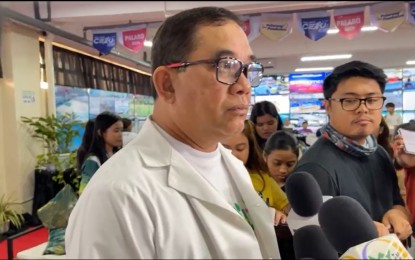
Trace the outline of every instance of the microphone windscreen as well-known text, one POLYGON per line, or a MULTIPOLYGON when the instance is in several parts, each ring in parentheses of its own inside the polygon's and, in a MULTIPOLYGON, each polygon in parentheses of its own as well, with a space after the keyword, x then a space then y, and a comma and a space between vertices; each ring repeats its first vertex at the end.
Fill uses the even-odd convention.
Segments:
POLYGON ((286 193, 290 204, 295 213, 303 217, 310 217, 317 214, 323 202, 322 193, 319 185, 315 179, 312 175, 306 172, 299 171, 294 173, 290 174, 286 181, 285 188, 286 193))
POLYGON ((345 196, 337 196, 325 202, 321 207, 318 216, 320 226, 328 240, 339 253, 343 253, 350 248, 364 242, 374 239, 378 237, 378 233, 372 219, 360 203, 351 197, 345 196))
POLYGON ((338 259, 339 255, 327 239, 324 234, 320 227, 315 225, 308 225, 310 226, 305 226, 299 229, 294 233, 293 240, 294 250, 296 259, 338 259))

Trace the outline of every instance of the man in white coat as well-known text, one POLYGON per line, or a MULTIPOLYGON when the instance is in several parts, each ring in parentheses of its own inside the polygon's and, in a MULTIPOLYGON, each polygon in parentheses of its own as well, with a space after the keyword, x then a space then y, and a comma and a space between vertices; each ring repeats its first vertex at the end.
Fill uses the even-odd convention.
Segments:
POLYGON ((221 259, 230 258, 249 259, 280 258, 273 222, 274 216, 253 188, 249 175, 243 164, 218 142, 241 131, 243 127, 250 101, 251 86, 257 86, 262 78, 263 66, 256 62, 248 41, 237 16, 226 9, 213 7, 204 7, 184 11, 168 18, 159 29, 153 40, 152 55, 152 80, 155 90, 155 101, 153 113, 134 140, 103 164, 87 185, 71 214, 66 232, 66 254, 71 259, 99 258, 112 259, 156 259, 160 258, 183 259, 221 259))

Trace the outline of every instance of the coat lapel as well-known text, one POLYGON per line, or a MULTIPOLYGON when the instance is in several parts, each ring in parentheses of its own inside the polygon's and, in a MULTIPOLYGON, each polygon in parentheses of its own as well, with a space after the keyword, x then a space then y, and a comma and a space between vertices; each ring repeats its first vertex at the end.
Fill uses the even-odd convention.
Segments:
POLYGON ((268 256, 274 258, 280 258, 280 255, 277 240, 273 223, 274 223, 274 216, 271 211, 255 190, 250 179, 249 174, 243 164, 238 165, 229 163, 231 161, 235 159, 231 152, 223 147, 222 146, 221 151, 231 175, 241 196, 244 201, 250 217, 253 223, 255 232, 264 256, 268 256))
POLYGON ((238 214, 232 207, 214 188, 209 182, 205 179, 184 159, 182 155, 172 148, 170 144, 166 140, 159 132, 159 130, 152 124, 155 124, 148 118, 141 130, 145 133, 133 141, 141 144, 139 152, 143 159, 143 163, 148 167, 166 167, 168 172, 168 185, 173 188, 189 196, 202 200, 220 207, 235 214, 238 214), (148 136, 152 136, 154 138, 148 138, 148 136))
MULTIPOLYGON (((144 134, 138 136, 133 142, 140 144, 139 152, 146 167, 165 167, 168 173, 168 185, 172 188, 187 195, 188 196, 201 202, 206 202, 216 206, 223 211, 223 216, 236 216, 240 217, 236 211, 213 187, 210 183, 206 180, 176 151, 169 144, 153 124, 148 118, 141 130, 144 134), (151 136, 154 138, 147 138, 151 136)), ((280 258, 276 237, 273 225, 273 217, 268 208, 256 192, 250 180, 249 175, 243 164, 229 163, 237 160, 230 151, 221 146, 220 151, 222 155, 237 189, 245 203, 254 226, 256 236, 259 242, 262 255, 267 258, 280 258)), ((204 211, 195 207, 201 220, 206 218, 204 211)), ((208 227, 210 222, 207 218, 205 223, 208 227)), ((194 201, 194 205, 199 204, 194 201)))

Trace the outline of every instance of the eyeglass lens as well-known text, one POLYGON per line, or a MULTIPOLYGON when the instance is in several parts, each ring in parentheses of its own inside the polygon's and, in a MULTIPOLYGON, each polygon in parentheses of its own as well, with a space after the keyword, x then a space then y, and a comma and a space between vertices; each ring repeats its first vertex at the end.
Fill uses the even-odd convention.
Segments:
POLYGON ((361 99, 349 98, 343 99, 343 109, 348 110, 354 110, 358 108, 364 100, 364 102, 365 104, 368 109, 376 110, 381 108, 383 106, 384 100, 382 97, 370 97, 372 98, 361 99))
POLYGON ((262 73, 263 69, 261 64, 256 63, 252 63, 248 64, 246 68, 243 69, 242 66, 243 66, 241 62, 235 59, 227 58, 218 60, 217 71, 217 81, 230 85, 235 83, 239 78, 242 72, 244 73, 253 88, 260 84, 262 77, 262 73))

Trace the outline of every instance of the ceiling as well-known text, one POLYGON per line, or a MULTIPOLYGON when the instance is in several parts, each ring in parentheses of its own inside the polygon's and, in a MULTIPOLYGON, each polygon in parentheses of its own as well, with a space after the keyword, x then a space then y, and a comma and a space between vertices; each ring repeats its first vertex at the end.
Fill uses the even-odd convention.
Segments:
MULTIPOLYGON (((206 2, 140 1, 127 2, 121 1, 94 2, 84 1, 72 2, 50 1, 50 19, 46 23, 78 37, 85 37, 88 41, 92 38, 90 30, 83 31, 87 28, 96 28, 133 23, 149 23, 148 38, 152 38, 158 26, 155 22, 163 21, 167 17, 185 9, 200 6, 220 6, 225 7, 241 15, 246 14, 258 14, 268 12, 278 12, 295 13, 300 11, 329 10, 342 7, 365 6, 365 25, 370 25, 367 5, 377 3, 373 1, 261 1, 236 2, 230 1, 206 2)), ((332 67, 342 64, 346 60, 311 62, 301 62, 300 57, 305 56, 328 54, 353 54, 352 59, 369 62, 384 68, 407 67, 405 62, 410 59, 415 60, 415 27, 408 24, 402 24, 396 31, 387 33, 379 30, 370 32, 362 32, 350 41, 341 35, 328 35, 318 41, 313 41, 307 38, 295 28, 291 34, 279 41, 273 41, 261 35, 250 43, 254 53, 267 68, 264 74, 287 74, 293 72, 296 67, 332 67)), ((146 47, 136 54, 117 45, 117 51, 121 56, 108 55, 107 59, 125 64, 149 72, 149 69, 131 61, 143 60, 149 53, 150 49, 146 47), (119 57, 129 57, 131 60, 126 61, 119 57)), ((2 1, 0 5, 16 12, 32 18, 36 18, 34 2, 25 1, 21 2, 12 2, 2 1)), ((66 37, 55 35, 54 41, 97 55, 97 50, 66 37)), ((38 2, 38 18, 48 20, 48 2, 38 2)))

